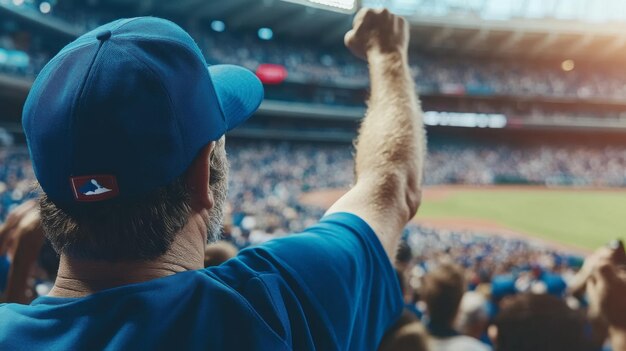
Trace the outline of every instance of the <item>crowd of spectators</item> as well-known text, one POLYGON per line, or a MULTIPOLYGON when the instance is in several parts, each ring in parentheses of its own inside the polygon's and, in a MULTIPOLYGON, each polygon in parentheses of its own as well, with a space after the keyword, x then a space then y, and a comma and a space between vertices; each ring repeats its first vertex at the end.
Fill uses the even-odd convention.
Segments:
MULTIPOLYGON (((626 95, 626 76, 622 70, 594 67, 593 71, 582 69, 563 71, 559 62, 526 62, 522 61, 441 56, 416 51, 411 54, 411 70, 421 93, 438 93, 456 95, 548 96, 560 98, 587 99, 591 98, 608 99, 623 99, 626 95)), ((233 63, 255 70, 259 65, 265 63, 280 64, 286 67, 289 74, 288 81, 317 83, 342 87, 366 87, 368 83, 367 65, 350 55, 348 51, 341 47, 328 47, 312 48, 309 43, 305 45, 295 43, 261 40, 252 35, 204 32, 195 34, 201 46, 208 55, 208 60, 214 63, 233 63)))
MULTIPOLYGON (((544 350, 561 351, 601 350, 612 321, 595 319, 590 313, 593 296, 586 298, 572 288, 583 271, 583 258, 529 241, 483 233, 451 231, 408 224, 395 264, 405 303, 405 315, 385 337, 379 350, 483 351, 544 350)), ((239 249, 302 230, 315 223, 323 214, 323 209, 304 204, 300 198, 308 191, 347 188, 354 179, 351 148, 343 146, 279 142, 250 142, 234 141, 227 146, 231 166, 228 208, 223 241, 205 248, 205 266, 217 265, 235 255, 239 249)), ((427 185, 452 184, 490 185, 500 183, 626 187, 626 148, 612 147, 608 148, 462 144, 433 144, 430 148, 426 164, 425 181, 427 185)), ((626 98, 626 76, 585 76, 537 67, 492 63, 473 65, 449 59, 418 56, 412 70, 424 88, 450 94, 488 94, 517 95, 536 94, 580 98, 595 97, 626 98)), ((216 41, 214 37, 202 37, 202 45, 213 46, 211 61, 236 63, 253 69, 262 62, 281 63, 288 68, 291 78, 302 82, 326 82, 346 86, 366 85, 366 67, 342 54, 326 54, 316 50, 259 42, 252 38, 228 38, 230 46, 216 41)), ((26 149, 21 147, 1 147, 0 152, 0 219, 4 218, 11 209, 34 196, 32 189, 34 177, 26 149)), ((34 75, 46 59, 34 59, 16 46, 12 36, 0 33, 0 71, 27 76, 34 75)), ((57 258, 49 246, 45 246, 40 255, 35 291, 28 298, 46 294, 58 266, 57 258)), ((8 260, 0 256, 0 289, 4 283, 1 273, 8 271, 8 260)), ((613 249, 624 250, 618 243, 613 249)))
POLYGON ((20 46, 18 42, 13 36, 2 30, 0 25, 0 73, 18 76, 30 77, 34 77, 51 57, 49 54, 42 50, 27 48, 20 46))
MULTIPOLYGON (((410 320, 420 319, 425 327, 413 326, 398 329, 416 338, 413 342, 426 343, 421 337, 430 334, 432 350, 458 349, 460 344, 468 350, 490 350, 491 341, 487 336, 487 325, 494 323, 507 330, 507 310, 521 304, 542 304, 542 299, 556 299, 559 319, 563 315, 559 309, 573 309, 578 316, 583 316, 587 302, 571 294, 568 285, 582 265, 583 259, 576 255, 546 247, 542 244, 488 233, 462 232, 429 228, 411 224, 405 228, 402 246, 396 263, 410 320), (433 321, 441 297, 458 296, 458 301, 444 302, 456 307, 444 313, 443 320, 433 321), (452 263, 457 267, 442 276, 440 270, 452 263), (448 294, 441 289, 458 289, 448 294)), ((224 242, 207 248, 205 264, 214 265, 236 254, 237 250, 300 230, 316 222, 323 215, 323 209, 302 204, 300 197, 307 191, 348 187, 353 178, 351 149, 346 146, 277 142, 259 142, 232 140, 227 146, 231 167, 228 211, 224 231, 224 242)), ((538 148, 514 148, 510 146, 472 147, 466 145, 438 146, 435 142, 429 151, 426 175, 429 185, 456 182, 474 184, 493 184, 496 174, 506 171, 547 183, 554 174, 597 180, 606 179, 605 183, 590 182, 583 185, 625 185, 611 180, 611 174, 626 174, 626 150, 542 147, 538 148)), ((30 191, 34 177, 26 149, 21 147, 5 147, 0 150, 0 216, 4 217, 11 208, 33 196, 30 191)), ((44 270, 55 263, 52 251, 48 248, 40 262, 44 270)), ((45 293, 51 284, 42 280, 35 285, 38 293, 45 293)), ((392 338, 384 342, 393 345, 397 340, 392 338)))
POLYGON ((229 192, 233 224, 245 231, 259 229, 278 234, 283 234, 299 231, 317 222, 322 214, 321 209, 310 208, 300 204, 300 195, 310 190, 343 188, 349 185, 353 178, 350 148, 342 147, 306 144, 276 143, 264 143, 247 144, 228 143, 227 149, 231 166, 229 192))
POLYGON ((612 186, 626 186, 626 149, 616 147, 594 148, 579 146, 556 147, 552 146, 537 146, 515 147, 506 145, 492 146, 475 146, 445 145, 440 147, 433 146, 428 158, 426 178, 427 184, 444 184, 453 183, 483 185, 498 183, 525 183, 545 185, 612 186))
MULTIPOLYGON (((626 96, 626 78, 622 71, 608 69, 604 71, 594 68, 593 73, 583 70, 563 71, 558 63, 518 62, 510 60, 491 60, 434 56, 414 51, 411 56, 411 68, 421 93, 439 93, 455 95, 497 95, 520 96, 546 96, 582 99, 588 98, 621 99, 626 96)), ((239 35, 227 33, 204 33, 199 36, 201 45, 209 55, 208 59, 214 63, 232 63, 241 65, 253 70, 263 63, 281 64, 287 68, 290 80, 300 82, 320 83, 348 87, 365 87, 368 83, 367 65, 353 58, 345 49, 339 47, 314 49, 309 46, 295 44, 262 41, 251 35, 239 35)))
MULTIPOLYGON (((379 350, 483 351, 544 350, 561 351, 601 350, 608 331, 606 322, 592 319, 588 306, 594 302, 572 290, 580 274, 583 258, 525 240, 482 233, 450 231, 408 224, 395 263, 406 306, 404 318, 384 338, 379 350)), ((205 266, 216 265, 235 255, 239 249, 302 230, 315 223, 323 215, 323 209, 303 204, 300 196, 311 190, 347 188, 353 180, 352 150, 346 146, 234 141, 227 148, 231 164, 229 200, 223 241, 205 248, 205 266)), ((626 187, 626 148, 530 146, 431 143, 426 166, 425 179, 426 185, 451 184, 490 185, 500 183, 626 187)), ((581 76, 540 68, 490 63, 474 65, 447 59, 418 57, 413 71, 422 87, 450 94, 538 94, 576 98, 595 97, 621 98, 626 96, 625 77, 581 76), (599 87, 610 87, 610 93, 599 87)), ((259 42, 252 38, 227 39, 231 46, 214 41, 217 37, 203 37, 202 45, 213 46, 211 61, 241 64, 251 69, 266 61, 286 65, 293 80, 335 83, 346 86, 367 85, 365 66, 341 55, 327 54, 314 50, 259 42)), ((1 147, 0 152, 0 220, 17 205, 34 196, 31 191, 34 177, 26 149, 19 147, 1 147)), ((23 53, 10 35, 0 35, 0 71, 31 76, 45 60, 18 61, 16 53, 23 53)), ((41 251, 32 297, 46 294, 59 262, 50 246, 41 251)), ((4 284, 1 273, 8 271, 8 260, 0 256, 0 288, 4 284)))
POLYGON ((22 147, 0 147, 0 217, 3 221, 10 210, 17 205, 30 198, 35 197, 32 191, 33 185, 34 175, 28 153, 26 149, 22 147))
MULTIPOLYGON (((231 162, 229 202, 233 228, 244 231, 246 235, 259 230, 279 234, 299 231, 312 224, 323 214, 322 210, 302 205, 299 198, 306 192, 315 190, 347 188, 353 180, 353 161, 351 148, 346 146, 280 142, 248 142, 232 140, 227 147, 231 162)), ((626 187, 626 149, 617 147, 595 148, 579 146, 515 146, 503 144, 443 144, 431 143, 426 164, 425 184, 430 185, 450 184, 489 185, 504 183, 609 187, 626 187)), ((5 147, 0 149, 0 219, 15 204, 30 196, 28 191, 34 177, 26 149, 22 147, 5 147)))
MULTIPOLYGON (((411 68, 421 93, 437 93, 455 95, 480 95, 533 96, 581 99, 622 99, 626 97, 626 76, 623 70, 594 66, 592 70, 577 68, 571 71, 563 71, 559 62, 526 62, 522 61, 441 56, 416 51, 411 54, 411 68)), ((255 34, 205 31, 191 28, 191 32, 205 53, 210 63, 233 63, 255 70, 261 64, 267 63, 284 65, 287 69, 289 82, 311 85, 321 84, 334 87, 363 89, 369 84, 366 64, 351 56, 344 47, 311 46, 309 41, 305 45, 286 38, 277 38, 273 40, 261 40, 255 34)), ((0 71, 29 77, 33 77, 54 53, 38 44, 38 40, 21 41, 16 49, 15 40, 24 30, 18 26, 0 26, 0 71)), ((113 14, 100 14, 96 16, 80 11, 70 14, 57 6, 51 14, 41 14, 37 8, 26 2, 19 9, 69 23, 80 32, 92 29, 98 24, 113 18, 113 14)))
MULTIPOLYGON (((411 277, 419 278, 442 262, 455 262, 465 269, 468 284, 471 289, 481 290, 481 285, 495 283, 494 295, 501 297, 516 292, 547 292, 562 297, 565 293, 565 282, 571 278, 582 262, 579 256, 548 248, 544 245, 521 239, 490 235, 486 233, 464 232, 427 228, 412 224, 406 228, 405 238, 407 254, 419 263, 410 271, 411 277)), ((417 286, 416 281, 408 281, 413 286, 417 286)))

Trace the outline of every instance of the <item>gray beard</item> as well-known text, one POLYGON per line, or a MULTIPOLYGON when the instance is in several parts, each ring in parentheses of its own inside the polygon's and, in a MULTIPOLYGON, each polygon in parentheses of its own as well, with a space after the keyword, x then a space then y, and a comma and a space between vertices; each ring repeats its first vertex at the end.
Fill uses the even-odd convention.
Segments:
POLYGON ((207 225, 207 243, 212 243, 218 241, 221 237, 223 225, 224 209, 224 205, 223 200, 220 204, 216 201, 214 207, 209 211, 209 215, 206 221, 207 225))
POLYGON ((207 227, 207 240, 209 244, 220 239, 223 225, 225 204, 227 199, 228 185, 229 162, 228 162, 225 150, 225 139, 223 136, 217 143, 212 157, 210 163, 210 187, 212 191, 214 199, 214 206, 209 212, 208 216, 205 220, 207 227))

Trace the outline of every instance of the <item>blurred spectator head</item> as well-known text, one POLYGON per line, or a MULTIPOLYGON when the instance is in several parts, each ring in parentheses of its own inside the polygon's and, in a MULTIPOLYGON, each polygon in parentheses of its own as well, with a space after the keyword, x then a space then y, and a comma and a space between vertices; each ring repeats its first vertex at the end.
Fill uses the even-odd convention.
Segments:
POLYGON ((480 293, 472 291, 468 291, 463 296, 460 306, 456 322, 456 330, 465 335, 480 339, 484 332, 485 332, 489 322, 489 313, 486 298, 480 293))
POLYGON ((393 327, 389 329, 383 338, 377 351, 428 351, 428 334, 423 326, 411 312, 405 310, 400 318, 393 327))
POLYGON ((424 276, 421 292, 421 296, 427 307, 431 327, 443 328, 447 328, 451 327, 457 315, 458 309, 465 290, 465 284, 464 273, 461 267, 449 263, 440 264, 440 265, 424 276))
POLYGON ((228 242, 224 241, 219 241, 214 243, 207 245, 205 249, 204 264, 205 267, 217 266, 232 258, 236 256, 239 250, 232 244, 228 242))
POLYGON ((521 294, 507 299, 502 305, 502 309, 495 321, 495 327, 490 327, 490 335, 494 341, 497 351, 535 351, 539 350, 562 351, 574 351, 583 350, 584 344, 583 320, 579 314, 569 308, 563 300, 549 294, 521 294))
POLYGON ((412 259, 412 254, 410 246, 404 241, 402 241, 398 249, 396 256, 396 267, 401 270, 403 270, 407 268, 410 264, 412 259))

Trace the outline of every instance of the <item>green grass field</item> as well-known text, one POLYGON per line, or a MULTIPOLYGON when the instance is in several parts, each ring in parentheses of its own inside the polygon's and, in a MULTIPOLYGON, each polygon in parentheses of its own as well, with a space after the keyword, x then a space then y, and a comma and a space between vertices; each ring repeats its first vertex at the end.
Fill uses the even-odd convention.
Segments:
POLYGON ((594 249, 616 238, 626 238, 626 191, 596 190, 552 190, 535 188, 523 189, 518 188, 484 189, 452 188, 449 194, 441 198, 424 201, 418 217, 438 219, 453 218, 473 218, 491 221, 508 228, 541 238, 589 249, 594 249))

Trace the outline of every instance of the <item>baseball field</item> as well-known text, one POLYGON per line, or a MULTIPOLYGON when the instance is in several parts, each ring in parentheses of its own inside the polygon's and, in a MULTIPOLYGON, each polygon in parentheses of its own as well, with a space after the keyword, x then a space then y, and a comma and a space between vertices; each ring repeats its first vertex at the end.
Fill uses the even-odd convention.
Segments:
MULTIPOLYGON (((440 186, 425 189, 422 206, 415 220, 422 225, 454 230, 468 230, 490 234, 517 236, 535 239, 556 247, 582 252, 587 252, 602 245, 615 238, 626 238, 626 191, 621 189, 586 189, 507 186, 474 187, 460 186, 440 186)), ((333 190, 304 195, 303 201, 326 207, 344 192, 339 190, 333 190)))

